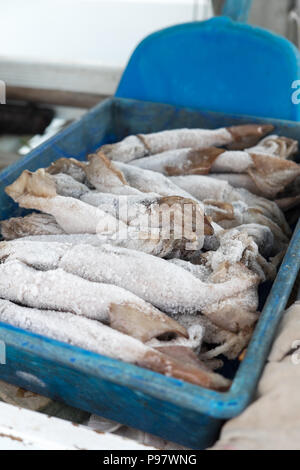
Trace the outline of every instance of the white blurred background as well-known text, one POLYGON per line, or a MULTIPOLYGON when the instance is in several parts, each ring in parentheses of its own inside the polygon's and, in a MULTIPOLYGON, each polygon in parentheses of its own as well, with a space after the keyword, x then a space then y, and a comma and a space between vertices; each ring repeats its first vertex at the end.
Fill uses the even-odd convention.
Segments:
POLYGON ((137 44, 146 36, 156 30, 179 23, 210 18, 213 14, 211 0, 32 0, 1 0, 0 21, 0 78, 11 86, 99 93, 105 95, 114 93, 123 69, 137 44))
POLYGON ((155 30, 174 24, 207 18, 213 14, 210 0, 37 0, 2 0, 0 12, 0 56, 25 58, 33 60, 62 61, 69 63, 100 63, 115 66, 124 66, 136 44, 144 37, 155 30))
MULTIPOLYGON (((109 95, 114 93, 125 65, 137 44, 146 36, 156 30, 179 23, 206 19, 213 16, 213 5, 218 10, 225 0, 1 0, 0 7, 0 79, 4 80, 10 87, 22 87, 52 90, 62 90, 109 95)), ((249 22, 272 30, 287 37, 299 45, 300 41, 300 0, 253 0, 249 22)))

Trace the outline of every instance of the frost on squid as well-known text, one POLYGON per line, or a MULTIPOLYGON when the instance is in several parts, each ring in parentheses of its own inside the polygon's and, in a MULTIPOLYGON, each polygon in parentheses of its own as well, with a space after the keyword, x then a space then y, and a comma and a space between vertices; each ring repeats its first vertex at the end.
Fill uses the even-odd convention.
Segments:
POLYGON ((300 204, 300 166, 293 160, 298 150, 298 143, 286 137, 268 134, 274 130, 272 126, 246 125, 213 130, 201 129, 180 129, 126 137, 120 142, 103 146, 83 163, 73 159, 62 158, 52 163, 50 167, 33 172, 25 171, 5 191, 21 207, 37 211, 23 217, 12 218, 1 222, 1 230, 4 241, 0 243, 0 320, 82 348, 208 388, 225 392, 231 384, 220 372, 224 359, 236 359, 248 344, 260 314, 258 286, 266 281, 273 281, 291 236, 291 230, 284 214, 300 204))

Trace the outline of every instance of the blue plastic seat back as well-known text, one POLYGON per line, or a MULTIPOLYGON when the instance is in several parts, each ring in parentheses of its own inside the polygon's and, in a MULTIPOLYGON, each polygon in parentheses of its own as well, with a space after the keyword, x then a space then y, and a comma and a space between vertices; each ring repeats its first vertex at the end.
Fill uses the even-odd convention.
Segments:
POLYGON ((182 24, 159 31, 147 37, 138 45, 131 58, 120 82, 116 97, 130 98, 148 101, 159 102, 227 113, 236 113, 300 121, 300 105, 293 104, 292 96, 295 91, 291 84, 300 77, 300 54, 293 44, 281 37, 260 28, 234 22, 228 18, 218 17, 207 21, 182 24))

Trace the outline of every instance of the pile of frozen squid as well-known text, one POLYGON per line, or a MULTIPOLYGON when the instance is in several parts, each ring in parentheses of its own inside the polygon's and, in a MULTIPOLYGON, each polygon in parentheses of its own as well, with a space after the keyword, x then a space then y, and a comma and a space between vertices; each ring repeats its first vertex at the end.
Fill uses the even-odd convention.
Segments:
POLYGON ((261 283, 274 279, 290 239, 291 231, 283 212, 299 205, 300 167, 293 159, 298 150, 297 141, 272 134, 272 125, 248 125, 213 130, 199 129, 180 129, 127 137, 120 142, 103 146, 85 162, 64 158, 34 172, 25 170, 5 191, 21 207, 35 211, 24 217, 14 218, 0 222, 3 240, 0 245, 0 321, 154 371, 214 390, 225 391, 230 387, 230 381, 219 373, 224 358, 235 359, 246 349, 258 318, 258 288, 261 283))

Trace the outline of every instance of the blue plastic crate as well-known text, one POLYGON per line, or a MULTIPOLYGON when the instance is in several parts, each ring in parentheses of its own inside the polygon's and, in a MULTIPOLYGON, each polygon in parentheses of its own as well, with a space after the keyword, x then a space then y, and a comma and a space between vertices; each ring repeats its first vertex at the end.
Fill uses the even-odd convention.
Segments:
MULTIPOLYGON (((0 365, 0 377, 4 380, 88 411, 146 431, 189 447, 200 449, 209 446, 216 440, 222 421, 237 415, 249 404, 254 392, 297 274, 300 262, 300 223, 298 225, 288 251, 264 308, 247 353, 235 376, 231 390, 226 393, 217 393, 125 363, 102 356, 4 324, 0 324, 0 339, 6 343, 7 365, 0 365), (19 374, 18 370, 34 376, 19 374)), ((102 144, 119 140, 128 135, 184 127, 214 128, 251 122, 260 123, 274 123, 277 133, 300 140, 300 123, 226 115, 173 107, 169 105, 113 98, 104 101, 58 135, 50 139, 16 164, 5 170, 0 176, 1 219, 22 214, 20 210, 4 192, 5 186, 13 182, 24 169, 34 170, 47 166, 53 161, 61 157, 72 157, 83 159, 102 144)))

